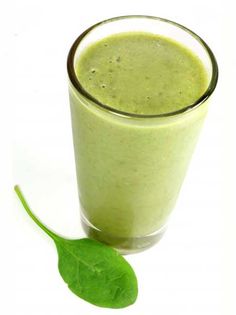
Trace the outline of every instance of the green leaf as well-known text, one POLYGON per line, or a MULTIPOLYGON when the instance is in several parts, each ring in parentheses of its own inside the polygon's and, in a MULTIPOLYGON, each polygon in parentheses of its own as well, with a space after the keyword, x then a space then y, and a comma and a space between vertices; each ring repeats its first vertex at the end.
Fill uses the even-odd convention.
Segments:
POLYGON ((59 271, 63 279, 68 285, 69 289, 78 296, 87 301, 98 306, 113 308, 122 308, 130 305, 134 303, 137 297, 138 291, 137 280, 134 271, 127 261, 116 251, 112 248, 97 241, 87 238, 75 240, 64 239, 50 230, 43 224, 39 220, 32 212, 21 191, 19 186, 15 186, 15 190, 25 209, 29 215, 41 229, 45 231, 54 241, 56 245, 58 254, 58 265, 59 271))
POLYGON ((110 247, 91 239, 82 239, 78 240, 61 240, 56 242, 59 258, 59 270, 62 277, 72 292, 91 303, 100 306, 114 308, 119 308, 127 306, 131 304, 136 300, 137 294, 137 281, 133 270, 123 257, 110 247))

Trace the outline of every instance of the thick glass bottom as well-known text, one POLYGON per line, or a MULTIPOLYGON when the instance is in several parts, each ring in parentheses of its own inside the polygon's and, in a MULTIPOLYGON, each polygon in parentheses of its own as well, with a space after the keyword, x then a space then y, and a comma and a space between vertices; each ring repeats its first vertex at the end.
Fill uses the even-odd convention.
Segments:
POLYGON ((119 251, 123 255, 137 253, 145 250, 151 247, 157 243, 162 237, 166 230, 166 225, 157 231, 151 234, 145 236, 137 237, 116 237, 113 235, 108 234, 100 230, 95 227, 82 215, 81 217, 82 226, 85 232, 88 237, 104 243, 113 247, 119 251))

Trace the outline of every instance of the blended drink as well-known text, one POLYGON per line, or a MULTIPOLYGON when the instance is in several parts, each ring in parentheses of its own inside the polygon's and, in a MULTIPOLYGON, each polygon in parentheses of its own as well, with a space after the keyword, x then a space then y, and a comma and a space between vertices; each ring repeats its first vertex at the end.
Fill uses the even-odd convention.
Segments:
POLYGON ((174 206, 201 128, 207 109, 206 103, 191 110, 184 110, 190 105, 196 103, 208 88, 209 78, 205 66, 196 54, 180 43, 170 38, 148 32, 132 31, 109 35, 88 44, 82 51, 74 64, 74 70, 80 92, 71 83, 70 88, 71 111, 75 154, 80 201, 82 209, 82 220, 87 234, 127 252, 138 250, 149 246, 159 238, 163 231, 169 216, 174 206))

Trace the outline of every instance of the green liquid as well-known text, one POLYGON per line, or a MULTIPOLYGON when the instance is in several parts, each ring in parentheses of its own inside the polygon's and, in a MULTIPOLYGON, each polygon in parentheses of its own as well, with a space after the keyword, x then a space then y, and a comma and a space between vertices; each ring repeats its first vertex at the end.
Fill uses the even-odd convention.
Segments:
MULTIPOLYGON (((175 204, 179 192, 207 110, 206 102, 188 113, 166 118, 144 118, 134 119, 121 117, 101 108, 76 91, 74 87, 70 85, 71 112, 79 194, 84 216, 94 228, 89 229, 88 234, 116 247, 128 250, 149 246, 148 240, 141 244, 139 240, 155 232, 164 226, 175 204)), ((207 75, 204 67, 198 58, 191 51, 174 41, 157 35, 136 33, 122 33, 105 38, 85 48, 78 60, 76 71, 79 80, 84 89, 100 102, 121 111, 139 114, 158 114, 175 111, 193 103, 203 94, 207 86, 207 75)))
POLYGON ((178 110, 193 103, 203 94, 206 89, 207 83, 205 69, 199 59, 189 50, 172 40, 159 36, 147 33, 138 33, 122 33, 105 38, 88 47, 81 56, 77 65, 76 72, 80 82, 84 89, 100 102, 121 111, 126 112, 140 114, 161 114, 178 110))

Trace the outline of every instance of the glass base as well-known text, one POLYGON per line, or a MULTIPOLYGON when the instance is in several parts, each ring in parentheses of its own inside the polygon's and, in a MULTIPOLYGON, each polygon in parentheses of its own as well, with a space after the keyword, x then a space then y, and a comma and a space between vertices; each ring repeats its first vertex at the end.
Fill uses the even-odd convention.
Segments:
POLYGON ((123 255, 137 253, 145 250, 151 247, 157 243, 162 237, 165 232, 167 227, 166 225, 157 231, 151 234, 145 236, 139 237, 116 237, 112 235, 103 232, 95 227, 82 215, 81 220, 82 226, 85 232, 88 237, 104 243, 113 247, 118 250, 119 253, 123 255))

